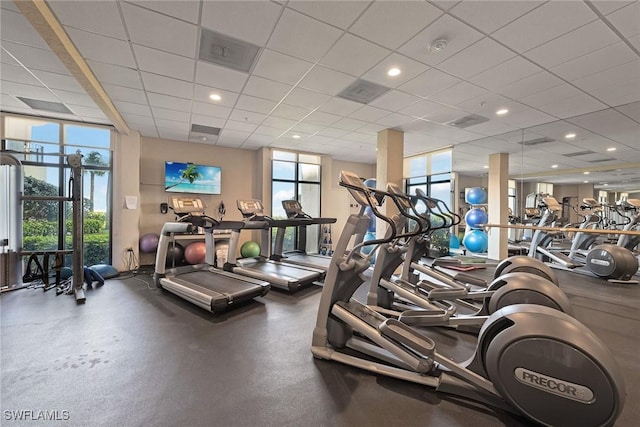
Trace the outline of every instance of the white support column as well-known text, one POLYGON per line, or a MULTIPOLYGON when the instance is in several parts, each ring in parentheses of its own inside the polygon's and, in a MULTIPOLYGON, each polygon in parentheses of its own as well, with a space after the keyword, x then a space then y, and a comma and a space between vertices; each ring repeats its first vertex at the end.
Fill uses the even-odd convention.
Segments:
MULTIPOLYGON (((488 217, 490 223, 508 224, 508 185, 509 155, 505 153, 490 154, 489 161, 488 196, 488 217)), ((508 256, 508 229, 494 228, 488 231, 488 258, 493 259, 502 260, 508 256)))
MULTIPOLYGON (((377 137, 377 158, 376 177, 377 187, 381 189, 385 189, 387 183, 394 183, 402 187, 403 171, 404 143, 404 132, 393 129, 386 129, 378 132, 377 137)), ((380 211, 389 217, 398 212, 394 204, 386 201, 380 211)), ((376 236, 383 237, 386 230, 386 224, 380 220, 377 220, 376 230, 376 236)))

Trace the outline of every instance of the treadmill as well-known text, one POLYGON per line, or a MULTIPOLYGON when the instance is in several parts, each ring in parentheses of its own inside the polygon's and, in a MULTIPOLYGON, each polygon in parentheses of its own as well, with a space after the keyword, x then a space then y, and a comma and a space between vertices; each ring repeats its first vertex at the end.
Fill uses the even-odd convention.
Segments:
POLYGON ((320 285, 324 279, 325 271, 320 269, 300 266, 295 266, 271 260, 263 247, 271 247, 264 242, 270 242, 269 233, 270 229, 298 225, 294 220, 277 220, 264 215, 264 209, 261 201, 255 199, 237 200, 237 205, 244 218, 244 229, 260 229, 262 233, 262 253, 256 257, 243 258, 237 259, 236 254, 239 248, 240 229, 232 230, 229 251, 228 260, 223 267, 227 271, 270 282, 273 287, 293 292, 309 285, 316 284, 320 285))
POLYGON ((297 237, 294 250, 283 252, 284 239, 285 235, 286 227, 279 227, 277 231, 273 254, 270 259, 291 264, 316 268, 327 271, 331 261, 331 256, 316 254, 310 254, 306 252, 307 238, 307 227, 310 225, 321 225, 332 224, 336 222, 336 218, 314 218, 304 212, 300 203, 296 200, 283 200, 282 205, 287 215, 288 219, 296 221, 297 237))
POLYGON ((162 229, 157 250, 154 277, 156 285, 214 314, 223 313, 232 307, 266 294, 270 288, 270 282, 245 277, 215 268, 215 245, 214 228, 238 230, 244 226, 243 221, 218 221, 204 214, 206 206, 201 198, 171 196, 170 205, 178 217, 178 221, 165 223, 162 229), (199 238, 201 234, 193 232, 200 228, 204 230, 206 253, 205 263, 166 269, 166 260, 169 247, 177 235, 191 235, 195 238, 199 238))

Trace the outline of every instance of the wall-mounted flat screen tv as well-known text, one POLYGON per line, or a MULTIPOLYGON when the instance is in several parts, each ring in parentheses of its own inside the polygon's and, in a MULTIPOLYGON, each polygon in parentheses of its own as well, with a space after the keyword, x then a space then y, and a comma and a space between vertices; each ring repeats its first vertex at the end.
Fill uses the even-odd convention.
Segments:
POLYGON ((184 163, 165 161, 165 191, 179 193, 216 194, 221 194, 221 168, 216 166, 197 165, 192 163, 184 163))

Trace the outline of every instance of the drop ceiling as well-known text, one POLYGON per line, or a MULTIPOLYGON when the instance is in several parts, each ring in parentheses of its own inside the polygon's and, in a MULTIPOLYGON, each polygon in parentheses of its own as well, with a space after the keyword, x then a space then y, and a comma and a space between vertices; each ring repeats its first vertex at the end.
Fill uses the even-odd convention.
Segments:
MULTIPOLYGON (((329 155, 342 161, 376 162, 376 132, 389 127, 405 131, 405 157, 450 146, 454 148, 454 170, 471 175, 483 175, 490 153, 510 152, 510 174, 516 178, 562 183, 592 182, 597 187, 628 191, 640 190, 640 1, 233 1, 48 1, 49 7, 115 108, 106 112, 103 102, 90 95, 61 61, 59 48, 51 49, 14 1, 1 1, 1 110, 9 112, 114 125, 113 111, 132 129, 145 136, 247 149, 267 146, 329 155), (215 34, 259 49, 247 72, 201 60, 202 32, 215 34), (360 95, 372 95, 358 81, 382 88, 364 103, 344 98, 345 89, 355 87, 360 95), (34 110, 23 99, 63 104, 71 113, 34 110), (193 125, 220 129, 217 135, 192 132, 193 125), (444 39, 446 48, 437 52, 429 46, 444 39), (392 78, 386 72, 396 66, 402 73, 392 78), (509 109, 506 115, 495 115, 498 109, 509 109), (209 98, 214 93, 221 97, 217 102, 209 98)), ((207 47, 214 54, 229 57, 235 45, 207 47)))

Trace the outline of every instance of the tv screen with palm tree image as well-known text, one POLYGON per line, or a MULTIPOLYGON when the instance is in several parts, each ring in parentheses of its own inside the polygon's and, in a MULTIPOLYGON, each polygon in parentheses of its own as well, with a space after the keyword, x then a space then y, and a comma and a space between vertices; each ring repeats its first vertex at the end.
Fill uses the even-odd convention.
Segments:
POLYGON ((186 163, 165 161, 165 191, 179 193, 216 194, 221 194, 221 168, 216 166, 197 165, 192 163, 186 163))

